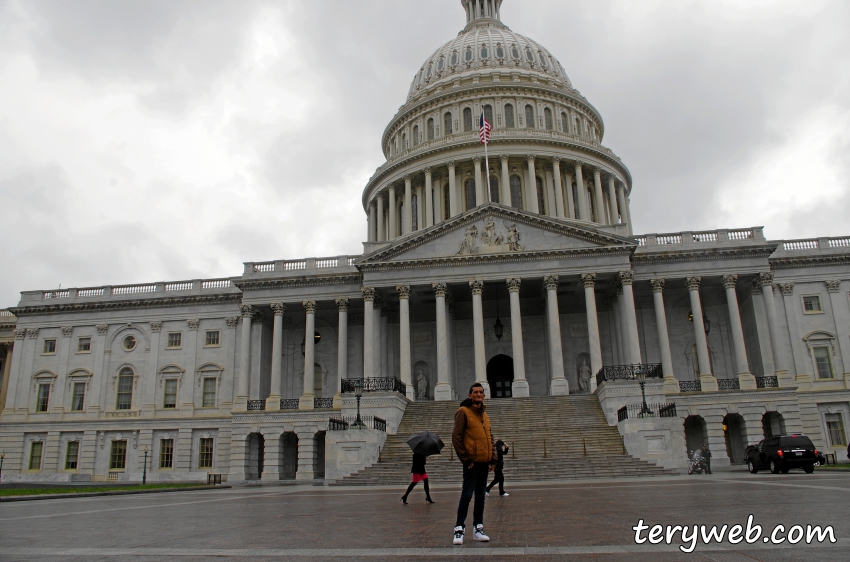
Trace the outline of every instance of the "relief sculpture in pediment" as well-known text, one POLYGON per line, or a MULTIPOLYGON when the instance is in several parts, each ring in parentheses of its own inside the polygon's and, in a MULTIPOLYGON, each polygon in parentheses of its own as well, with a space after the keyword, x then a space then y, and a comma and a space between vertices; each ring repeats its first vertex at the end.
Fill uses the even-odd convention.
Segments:
POLYGON ((503 233, 499 232, 492 217, 488 217, 485 221, 482 234, 479 239, 477 226, 472 225, 466 229, 457 255, 489 254, 515 252, 524 250, 520 243, 520 234, 515 224, 503 223, 507 232, 507 238, 503 233))

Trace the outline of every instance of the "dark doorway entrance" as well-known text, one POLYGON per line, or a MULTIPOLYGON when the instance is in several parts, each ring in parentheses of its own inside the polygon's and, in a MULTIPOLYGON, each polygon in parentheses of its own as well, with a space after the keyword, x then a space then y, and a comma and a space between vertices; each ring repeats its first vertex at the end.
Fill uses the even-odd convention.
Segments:
POLYGON ((264 463, 264 436, 258 433, 253 433, 248 436, 247 444, 248 446, 248 451, 246 473, 246 479, 261 479, 264 463))
POLYGON ((506 355, 496 355, 487 363, 487 378, 490 388, 492 398, 506 398, 512 396, 512 383, 514 376, 513 362, 512 358, 506 355))
POLYGON ((293 432, 285 432, 282 436, 283 464, 282 479, 296 479, 298 456, 298 436, 293 432))

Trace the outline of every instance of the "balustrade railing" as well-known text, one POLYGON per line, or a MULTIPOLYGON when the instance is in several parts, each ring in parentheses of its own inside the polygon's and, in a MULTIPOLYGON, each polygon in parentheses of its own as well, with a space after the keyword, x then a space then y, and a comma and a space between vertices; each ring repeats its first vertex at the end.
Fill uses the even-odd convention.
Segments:
POLYGON ((683 238, 681 234, 675 234, 673 235, 657 235, 656 240, 657 244, 662 245, 678 244, 682 244, 683 238))
POLYGON ((817 239, 812 239, 808 240, 803 240, 789 241, 783 242, 783 250, 797 250, 818 249, 819 245, 817 239))
POLYGON ((677 418, 676 403, 659 403, 657 404, 645 404, 631 404, 624 406, 618 410, 618 421, 623 421, 630 418, 634 419, 637 418, 654 417, 667 418, 677 418))
POLYGON ((247 411, 264 411, 266 407, 266 400, 264 399, 262 400, 248 400, 247 405, 247 411))
POLYGON ((0 316, 9 317, 15 316, 8 310, 4 309, 2 310, 0 310, 0 316))
POLYGON ((330 398, 314 398, 314 409, 333 409, 333 397, 330 398))
MULTIPOLYGON (((363 392, 395 392, 406 395, 406 386, 399 378, 363 378, 363 392)), ((355 381, 359 379, 343 379, 341 382, 341 392, 346 393, 353 393, 355 390, 355 381)))
POLYGON ((275 270, 275 266, 274 262, 265 262, 261 263, 254 263, 253 268, 253 272, 271 272, 275 270))
POLYGON ((597 385, 601 385, 604 381, 623 380, 636 380, 638 374, 645 373, 647 378, 663 378, 663 373, 661 364, 633 364, 635 365, 603 366, 596 375, 597 385))
POLYGON ((706 232, 696 232, 692 233, 692 241, 697 243, 704 242, 714 242, 718 241, 718 233, 715 231, 710 231, 706 232))
POLYGON ((302 270, 306 269, 306 260, 294 260, 288 261, 283 262, 282 267, 284 271, 302 270))
POLYGON ((280 410, 298 410, 300 406, 300 400, 296 398, 297 399, 280 399, 280 410))
POLYGON ((59 290, 55 291, 47 291, 43 293, 43 298, 48 299, 69 298, 70 294, 70 290, 59 290))
POLYGON ((740 229, 738 230, 728 230, 728 236, 729 240, 734 241, 746 240, 754 238, 754 234, 752 229, 740 229))
POLYGON ((702 390, 700 381, 679 381, 680 392, 701 392, 702 390))
POLYGON ((78 289, 77 294, 78 297, 86 297, 103 296, 105 291, 103 287, 99 288, 94 288, 78 289))
POLYGON ((841 238, 833 238, 829 239, 828 244, 830 248, 843 247, 850 247, 850 237, 845 237, 841 238))
POLYGON ((231 279, 226 278, 219 279, 174 281, 115 286, 92 287, 75 289, 64 289, 36 292, 44 300, 53 299, 102 297, 107 296, 115 296, 138 295, 155 293, 191 291, 199 288, 203 290, 220 289, 229 289, 232 285, 231 279))
POLYGON ((325 268, 331 268, 338 267, 339 260, 336 258, 331 258, 327 259, 316 259, 316 267, 320 269, 325 268))
POLYGON ((776 376, 764 376, 762 377, 756 377, 756 388, 779 388, 778 377, 776 376))
POLYGON ((357 416, 348 416, 333 418, 329 418, 328 431, 340 431, 352 429, 371 429, 386 432, 387 424, 386 420, 373 415, 363 415, 359 417, 363 425, 361 428, 356 425, 357 416))
POLYGON ((156 284, 142 284, 138 285, 116 286, 112 288, 112 295, 138 294, 156 292, 156 284))
POLYGON ((740 383, 739 379, 735 378, 733 379, 718 379, 717 381, 719 390, 740 390, 740 383))
POLYGON ((194 287, 194 283, 191 281, 187 281, 183 282, 177 282, 167 283, 163 286, 165 291, 179 291, 192 290, 194 287))
POLYGON ((231 279, 214 279, 212 280, 206 280, 202 281, 201 286, 202 289, 212 289, 227 288, 231 287, 231 279))

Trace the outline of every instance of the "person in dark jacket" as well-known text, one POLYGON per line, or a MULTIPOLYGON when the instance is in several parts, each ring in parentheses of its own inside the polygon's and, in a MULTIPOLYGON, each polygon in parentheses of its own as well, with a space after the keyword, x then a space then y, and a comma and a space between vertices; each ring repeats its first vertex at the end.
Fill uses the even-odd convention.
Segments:
POLYGON ((510 495, 504 491, 504 477, 503 473, 504 463, 504 456, 509 452, 509 447, 501 440, 497 440, 495 443, 497 458, 494 473, 494 479, 487 487, 485 495, 489 496, 490 491, 498 482, 499 490, 499 495, 502 497, 506 497, 510 495))
POLYGON ((407 502, 407 498, 418 482, 423 481, 424 489, 426 496, 426 502, 433 504, 435 502, 431 499, 429 489, 428 476, 426 472, 425 467, 427 460, 427 456, 414 452, 413 455, 411 472, 412 476, 412 480, 405 493, 401 498, 402 501, 406 506, 407 502))
POLYGON ((702 452, 702 459, 705 466, 705 472, 708 474, 712 474, 711 469, 711 458, 712 454, 708 448, 707 445, 703 445, 702 452))

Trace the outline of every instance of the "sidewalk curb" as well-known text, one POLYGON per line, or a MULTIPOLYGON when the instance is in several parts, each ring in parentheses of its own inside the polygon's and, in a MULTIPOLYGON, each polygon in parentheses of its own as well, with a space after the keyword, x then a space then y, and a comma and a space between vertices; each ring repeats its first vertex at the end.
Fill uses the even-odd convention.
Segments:
POLYGON ((0 497, 0 503, 57 499, 64 499, 88 497, 113 496, 143 494, 175 492, 192 491, 202 491, 226 489, 232 488, 232 485, 221 485, 213 487, 165 488, 145 490, 127 490, 96 492, 89 492, 37 495, 0 497))

